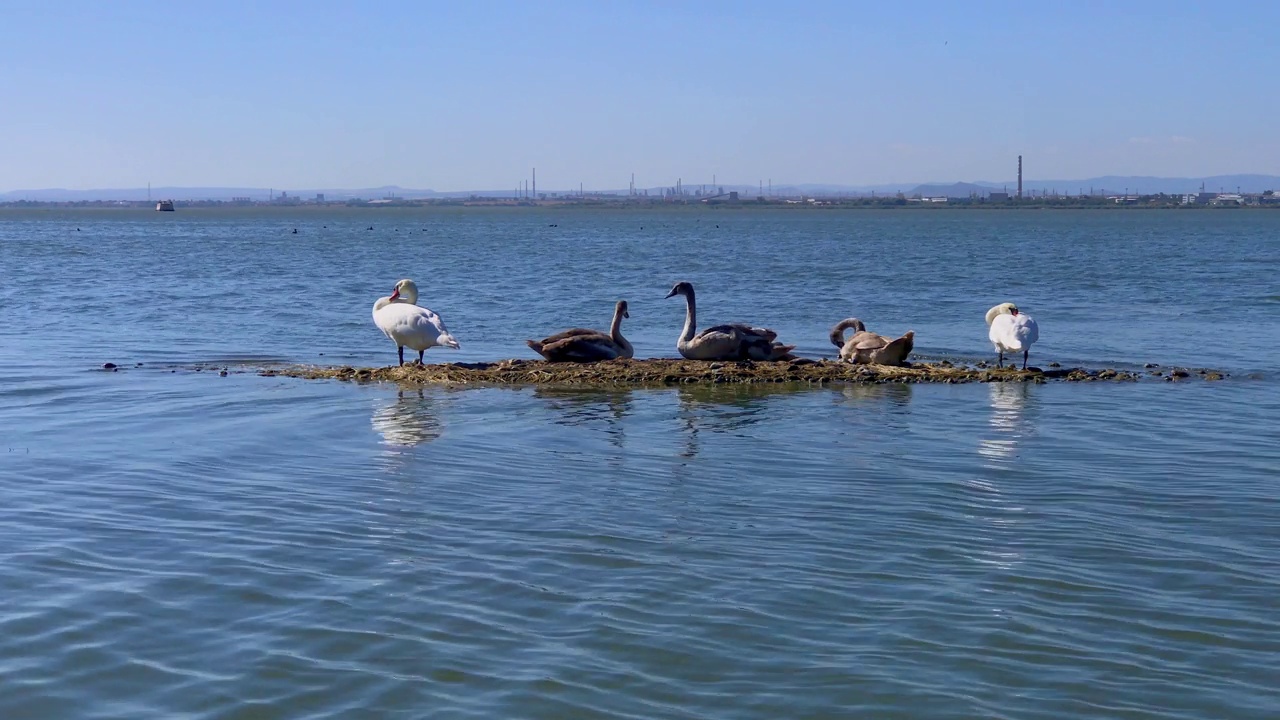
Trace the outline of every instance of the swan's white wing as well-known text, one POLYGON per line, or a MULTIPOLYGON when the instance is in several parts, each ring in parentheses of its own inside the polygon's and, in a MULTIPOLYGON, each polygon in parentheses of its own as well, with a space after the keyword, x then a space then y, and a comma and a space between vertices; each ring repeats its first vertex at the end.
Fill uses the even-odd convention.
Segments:
POLYGON ((1033 318, 1023 314, 1019 314, 1016 318, 1014 331, 1016 336, 1024 348, 1029 347, 1037 341, 1039 336, 1038 325, 1033 318))
POLYGON ((1015 316, 1008 314, 1001 314, 993 318, 989 332, 989 338, 997 350, 1013 351, 1022 349, 1021 341, 1019 340, 1015 331, 1015 316))
POLYGON ((437 345, 448 345, 452 347, 457 345, 439 315, 429 309, 415 305, 397 302, 385 306, 374 313, 375 324, 390 338, 398 344, 417 350, 421 350, 437 345))

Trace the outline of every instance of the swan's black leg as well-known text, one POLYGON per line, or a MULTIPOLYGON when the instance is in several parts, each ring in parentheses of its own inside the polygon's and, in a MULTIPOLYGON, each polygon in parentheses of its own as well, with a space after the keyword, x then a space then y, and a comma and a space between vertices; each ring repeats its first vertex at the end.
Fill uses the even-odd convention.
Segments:
POLYGON ((403 346, 398 346, 399 365, 404 365, 403 354, 403 346))
POLYGON ((1002 351, 998 351, 998 362, 997 367, 1000 368, 1002 367, 1003 359, 1003 351, 1001 350, 1002 351))
POLYGON ((1027 370, 1027 365, 1029 353, 1029 348, 1024 351, 1024 357, 1023 370, 1027 370))
POLYGON ((425 350, 420 350, 419 353, 418 363, 420 366, 424 364, 423 362, 424 354, 425 350))

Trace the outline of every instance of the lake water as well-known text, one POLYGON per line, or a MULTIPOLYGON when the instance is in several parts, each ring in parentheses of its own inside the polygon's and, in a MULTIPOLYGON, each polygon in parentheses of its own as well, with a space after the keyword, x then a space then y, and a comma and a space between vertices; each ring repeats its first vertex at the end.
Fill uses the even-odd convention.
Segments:
POLYGON ((1276 718, 1280 712, 1280 212, 972 212, 465 210, 0 211, 0 718, 590 718, 1276 718), (371 324, 370 306, 401 277, 413 278, 463 346, 427 351, 428 362, 534 358, 523 341, 576 325, 605 327, 617 298, 632 310, 623 328, 641 357, 674 357, 684 304, 662 298, 677 279, 696 284, 702 323, 744 320, 773 327, 804 356, 833 356, 826 330, 851 314, 887 335, 915 329, 917 356, 990 359, 983 314, 994 303, 1013 300, 1041 323, 1032 364, 1216 367, 1231 374, 1225 381, 574 391, 539 388, 411 389, 258 376, 242 370, 273 362, 388 365, 396 350, 371 324))

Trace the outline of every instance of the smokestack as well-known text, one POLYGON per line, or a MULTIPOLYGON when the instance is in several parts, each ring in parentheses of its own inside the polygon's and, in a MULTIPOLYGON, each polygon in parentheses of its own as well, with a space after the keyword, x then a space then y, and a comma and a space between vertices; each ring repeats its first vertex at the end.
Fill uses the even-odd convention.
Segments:
POLYGON ((1018 181, 1017 196, 1019 200, 1023 197, 1023 179, 1022 160, 1022 156, 1018 155, 1018 181))
POLYGON ((537 201, 536 182, 536 168, 532 168, 532 185, 533 199, 537 201))

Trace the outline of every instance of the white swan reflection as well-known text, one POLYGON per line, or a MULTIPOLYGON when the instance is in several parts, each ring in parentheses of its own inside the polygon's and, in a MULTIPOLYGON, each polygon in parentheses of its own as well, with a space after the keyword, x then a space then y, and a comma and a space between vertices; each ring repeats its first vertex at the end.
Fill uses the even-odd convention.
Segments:
POLYGON ((993 382, 988 384, 992 412, 988 422, 994 434, 981 440, 978 451, 980 455, 993 461, 1006 463, 1016 454, 1019 444, 1034 428, 1025 420, 1025 411, 1031 391, 1031 383, 1015 382, 993 382))
POLYGON ((982 565, 1007 570, 1023 562, 1021 530, 1026 509, 1015 495, 1010 494, 1011 472, 1018 474, 1020 462, 1017 458, 1021 443, 1035 432, 1035 424, 1028 420, 1028 408, 1035 409, 1035 391, 1030 383, 1008 382, 992 382, 987 385, 991 411, 988 422, 989 429, 979 441, 978 454, 987 461, 983 465, 984 471, 964 481, 971 493, 968 499, 980 539, 971 559, 982 565))
POLYGON ((400 390, 395 400, 389 401, 384 400, 374 408, 371 419, 372 428, 382 436, 384 445, 399 447, 410 447, 433 441, 441 436, 443 427, 432 406, 432 401, 426 398, 421 390, 413 391, 400 390))

